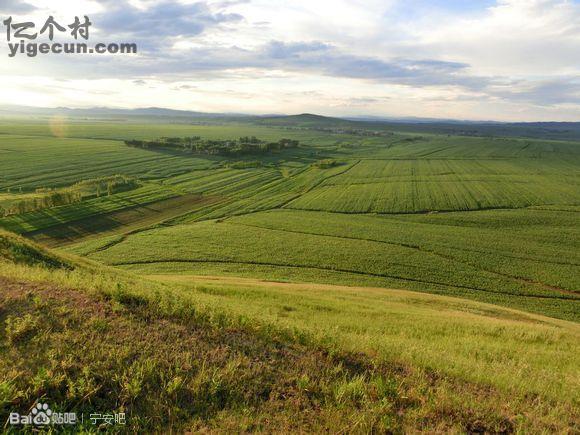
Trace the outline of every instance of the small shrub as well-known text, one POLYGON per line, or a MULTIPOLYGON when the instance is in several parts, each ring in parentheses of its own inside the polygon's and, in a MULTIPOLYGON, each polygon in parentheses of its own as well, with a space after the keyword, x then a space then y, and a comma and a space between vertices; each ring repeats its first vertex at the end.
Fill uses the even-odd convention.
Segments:
POLYGON ((367 396, 367 385, 364 376, 356 376, 351 379, 346 379, 335 388, 334 397, 336 402, 341 405, 347 405, 351 404, 356 405, 361 404, 367 396))
POLYGON ((38 331, 39 325, 38 320, 29 314, 27 314, 21 317, 8 316, 5 322, 5 330, 8 342, 11 344, 21 343, 26 341, 33 337, 38 331))
POLYGON ((118 376, 116 380, 121 388, 121 399, 124 404, 132 403, 143 393, 147 386, 158 384, 159 380, 156 374, 157 370, 156 362, 151 361, 137 361, 130 366, 121 376, 118 376))
POLYGON ((133 308, 144 306, 148 305, 148 301, 145 297, 128 292, 128 291, 119 285, 115 291, 111 294, 112 300, 126 307, 133 308))
POLYGON ((9 381, 0 381, 0 411, 7 407, 22 396, 22 392, 17 390, 13 382, 9 381))
POLYGON ((380 376, 371 380, 372 389, 373 393, 379 400, 383 400, 388 401, 395 399, 398 395, 398 386, 397 381, 393 378, 388 378, 380 376))
POLYGON ((333 159, 323 159, 314 163, 313 166, 320 169, 328 169, 340 165, 338 164, 340 163, 333 159))
POLYGON ((100 333, 108 332, 109 328, 109 324, 106 319, 99 318, 95 318, 90 321, 90 326, 96 331, 100 333))
POLYGON ((166 392, 169 396, 173 396, 173 395, 181 390, 184 386, 184 381, 183 377, 177 375, 177 376, 172 377, 167 383, 165 387, 166 392))
POLYGON ((308 375, 304 374, 296 381, 297 388, 302 391, 308 391, 311 383, 310 377, 308 375))

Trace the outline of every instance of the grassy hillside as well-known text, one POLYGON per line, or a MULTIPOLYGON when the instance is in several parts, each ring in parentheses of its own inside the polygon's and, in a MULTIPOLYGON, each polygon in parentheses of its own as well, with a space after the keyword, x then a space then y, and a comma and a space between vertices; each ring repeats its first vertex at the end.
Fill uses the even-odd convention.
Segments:
POLYGON ((577 324, 459 299, 401 291, 309 285, 288 285, 255 281, 195 279, 188 277, 156 277, 151 281, 70 256, 62 256, 7 233, 0 233, 0 392, 0 418, 15 409, 26 412, 41 398, 57 409, 80 412, 126 412, 131 431, 173 430, 266 431, 502 431, 566 432, 578 427, 580 333, 577 324))
POLYGON ((290 119, 286 125, 220 119, 210 125, 72 120, 54 117, 49 123, 0 120, 0 206, 5 207, 0 227, 27 238, 0 231, 0 419, 13 409, 26 413, 40 398, 58 409, 82 412, 128 412, 130 432, 175 431, 264 432, 575 432, 579 429, 580 247, 580 143, 522 138, 452 136, 359 127, 362 123, 335 124, 335 120, 306 115, 290 119), (300 146, 256 155, 209 156, 198 149, 143 149, 127 146, 124 141, 193 136, 225 144, 241 136, 255 136, 272 143, 285 138, 300 141, 300 146), (99 185, 67 202, 51 203, 51 197, 108 177, 131 180, 130 188, 117 190, 99 185))

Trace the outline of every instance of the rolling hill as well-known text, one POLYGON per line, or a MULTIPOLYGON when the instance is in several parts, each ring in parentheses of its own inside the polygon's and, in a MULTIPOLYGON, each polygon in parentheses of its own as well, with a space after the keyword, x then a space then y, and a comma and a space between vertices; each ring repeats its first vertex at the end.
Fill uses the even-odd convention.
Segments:
MULTIPOLYGON (((12 412, 27 413, 40 400, 57 411, 126 413, 128 432, 418 432, 575 432, 579 426, 580 234, 577 221, 580 204, 580 144, 573 141, 421 133, 386 129, 372 131, 374 124, 305 115, 287 118, 221 120, 214 123, 169 118, 97 120, 73 118, 0 120, 0 228, 0 321, 0 419, 12 412), (131 147, 128 143, 176 143, 175 147, 131 147), (298 145, 290 148, 269 147, 281 141, 298 145), (254 153, 247 143, 268 145, 254 153), (216 143, 228 153, 210 153, 216 143)), ((95 430, 86 419, 81 430, 95 430)))
MULTIPOLYGON (((578 324, 463 300, 395 290, 308 285, 287 285, 262 281, 160 276, 144 279, 71 256, 63 256, 4 231, 0 235, 0 351, 1 385, 0 418, 15 410, 26 413, 38 399, 50 403, 52 409, 83 414, 98 410, 125 414, 129 431, 177 430, 262 431, 278 430, 383 431, 568 431, 578 424, 577 404, 578 324)), ((90 422, 85 419, 84 428, 90 430, 90 422)))

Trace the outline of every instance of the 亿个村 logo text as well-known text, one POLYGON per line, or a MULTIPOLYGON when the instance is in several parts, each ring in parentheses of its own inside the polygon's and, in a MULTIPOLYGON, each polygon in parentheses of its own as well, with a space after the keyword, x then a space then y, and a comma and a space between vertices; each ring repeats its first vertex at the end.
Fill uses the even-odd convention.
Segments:
POLYGON ((92 23, 87 15, 82 21, 78 16, 74 16, 74 21, 67 25, 61 25, 51 15, 37 32, 35 22, 18 22, 11 16, 1 22, 5 27, 9 57, 14 57, 18 54, 34 57, 38 55, 57 54, 137 54, 137 44, 129 42, 100 42, 93 44, 88 44, 89 36, 89 29, 92 23), (73 38, 75 42, 53 42, 55 35, 64 34, 73 38), (50 42, 36 42, 39 37, 46 36, 50 42))

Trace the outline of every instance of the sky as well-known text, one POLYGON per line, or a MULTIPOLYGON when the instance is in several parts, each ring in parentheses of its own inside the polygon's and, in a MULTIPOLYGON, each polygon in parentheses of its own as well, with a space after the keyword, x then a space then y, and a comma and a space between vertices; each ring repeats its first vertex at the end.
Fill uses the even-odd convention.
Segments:
MULTIPOLYGON (((514 121, 580 121, 580 0, 216 0, 75 0, 0 0, 0 78, 2 85, 2 103, 44 107, 162 107, 194 111, 263 114, 314 113, 333 116, 420 117, 450 119, 514 121), (24 54, 8 57, 7 27, 1 22, 11 16, 14 23, 35 22, 37 32, 51 14, 63 26, 87 15, 92 23, 87 43, 137 43, 138 54, 47 54, 29 58, 24 54)), ((69 33, 57 33, 54 42, 76 42, 69 33)), ((29 42, 50 42, 46 33, 29 42)))

